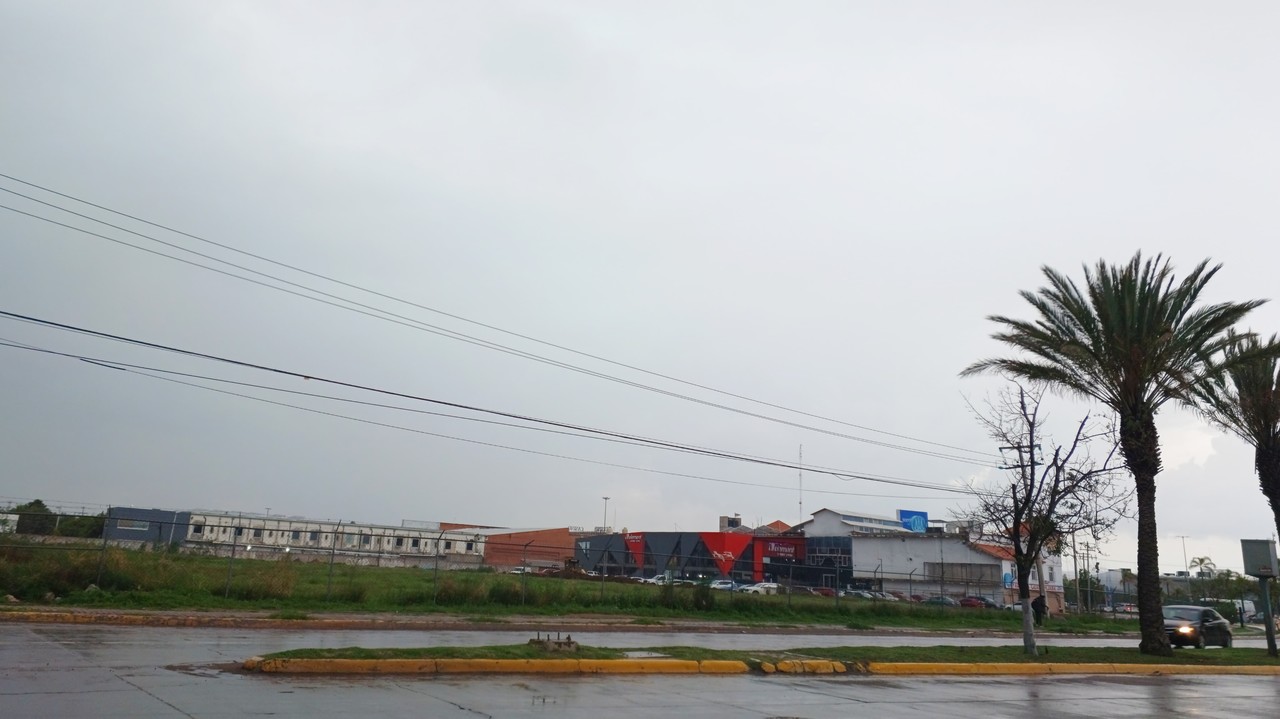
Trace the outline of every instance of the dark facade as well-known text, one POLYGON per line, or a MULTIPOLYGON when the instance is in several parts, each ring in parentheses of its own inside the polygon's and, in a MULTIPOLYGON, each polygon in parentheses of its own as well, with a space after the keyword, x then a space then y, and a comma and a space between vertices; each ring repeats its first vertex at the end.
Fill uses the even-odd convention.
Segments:
POLYGON ((634 532, 636 533, 598 535, 580 538, 576 543, 575 558, 582 568, 613 576, 631 576, 650 577, 670 571, 675 578, 696 579, 729 578, 741 581, 762 581, 788 578, 794 565, 803 564, 805 556, 804 537, 764 536, 727 532, 634 532))
POLYGON ((108 540, 120 540, 177 545, 182 544, 187 536, 191 513, 178 511, 124 507, 113 507, 108 510, 104 526, 104 537, 108 540))

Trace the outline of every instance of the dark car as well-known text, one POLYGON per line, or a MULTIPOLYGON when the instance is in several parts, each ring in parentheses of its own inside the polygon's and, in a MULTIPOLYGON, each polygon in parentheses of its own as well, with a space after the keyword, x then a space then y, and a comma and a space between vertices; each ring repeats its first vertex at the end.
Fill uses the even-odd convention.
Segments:
POLYGON ((950 606, 958 606, 959 604, 955 599, 945 596, 936 595, 928 598, 923 601, 923 604, 929 605, 950 606))
POLYGON ((1194 646, 1196 648, 1203 648, 1210 643, 1226 648, 1232 647, 1233 639, 1230 623, 1213 609, 1204 607, 1185 605, 1170 605, 1163 607, 1164 625, 1172 645, 1176 647, 1194 646))
POLYGON ((959 600, 960 606, 974 608, 1001 609, 1000 605, 988 598, 979 596, 968 596, 959 600))

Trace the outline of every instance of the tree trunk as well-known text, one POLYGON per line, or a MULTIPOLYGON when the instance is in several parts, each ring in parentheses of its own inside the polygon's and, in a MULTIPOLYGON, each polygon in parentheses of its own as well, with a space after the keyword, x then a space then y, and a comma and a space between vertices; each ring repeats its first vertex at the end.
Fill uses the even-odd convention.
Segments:
POLYGON ((1255 447, 1255 467, 1258 477, 1261 490, 1268 500, 1271 508, 1278 533, 1280 533, 1280 442, 1270 446, 1260 444, 1255 447))
POLYGON ((1029 580, 1030 572, 1030 565, 1023 567, 1015 565, 1015 570, 1018 576, 1019 599, 1021 604, 1024 653, 1030 656, 1036 656, 1038 651, 1035 635, 1034 619, 1031 605, 1029 580))
POLYGON ((1159 441, 1153 414, 1149 409, 1143 408, 1136 415, 1122 414, 1120 425, 1120 439, 1122 452, 1135 481, 1138 517, 1137 556, 1137 599, 1141 637, 1139 648, 1142 654, 1172 656, 1172 648, 1164 629, 1159 575, 1157 523, 1155 513, 1156 486, 1155 479, 1161 468, 1159 441))

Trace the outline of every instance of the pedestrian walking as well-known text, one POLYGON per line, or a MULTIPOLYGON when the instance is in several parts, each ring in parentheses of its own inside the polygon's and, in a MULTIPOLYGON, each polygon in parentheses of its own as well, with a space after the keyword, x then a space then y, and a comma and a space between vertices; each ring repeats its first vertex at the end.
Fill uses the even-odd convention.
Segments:
POLYGON ((1045 618, 1047 614, 1047 602, 1043 595, 1038 595, 1036 599, 1032 601, 1031 605, 1034 615, 1035 626, 1043 626, 1045 618))

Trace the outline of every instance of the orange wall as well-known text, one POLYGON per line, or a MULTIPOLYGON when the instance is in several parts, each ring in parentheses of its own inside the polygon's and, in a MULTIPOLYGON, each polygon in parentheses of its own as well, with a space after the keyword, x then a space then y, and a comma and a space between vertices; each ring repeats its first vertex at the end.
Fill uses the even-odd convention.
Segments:
POLYGON ((540 567, 552 565, 563 566, 564 560, 574 555, 574 540, 567 527, 561 528, 525 531, 488 535, 485 540, 484 559, 486 566, 495 567, 501 569, 522 566, 522 558, 526 558, 530 565, 540 567), (526 551, 525 543, 530 543, 526 551))

